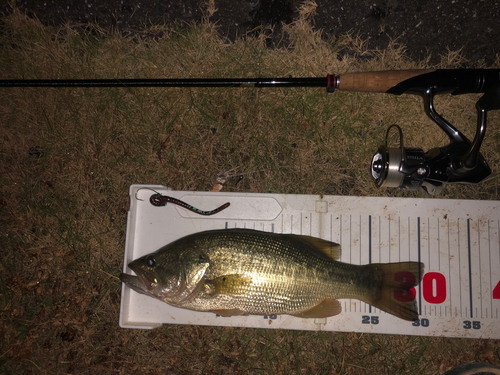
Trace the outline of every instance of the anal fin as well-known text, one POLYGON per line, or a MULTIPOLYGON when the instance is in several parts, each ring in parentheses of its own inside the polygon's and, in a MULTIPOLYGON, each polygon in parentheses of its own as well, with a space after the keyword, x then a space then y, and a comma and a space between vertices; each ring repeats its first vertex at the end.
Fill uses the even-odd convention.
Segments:
POLYGON ((289 314, 290 315, 301 318, 324 318, 340 314, 342 310, 340 302, 336 300, 327 299, 310 309, 302 312, 297 313, 289 314))
POLYGON ((217 310, 213 310, 210 312, 212 312, 219 315, 224 317, 239 316, 245 316, 249 315, 247 314, 243 311, 239 309, 221 309, 217 310))

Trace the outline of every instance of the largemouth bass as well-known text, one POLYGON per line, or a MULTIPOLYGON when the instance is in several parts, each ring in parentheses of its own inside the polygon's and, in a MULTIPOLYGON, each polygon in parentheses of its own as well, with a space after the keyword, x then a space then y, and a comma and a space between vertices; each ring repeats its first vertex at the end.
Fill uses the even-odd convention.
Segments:
POLYGON ((173 306, 197 311, 212 312, 223 316, 287 314, 303 318, 322 318, 336 315, 341 312, 341 305, 337 299, 346 298, 358 299, 405 320, 414 320, 418 318, 416 301, 410 289, 418 285, 423 274, 423 264, 418 262, 408 262, 381 264, 355 265, 340 262, 340 245, 322 239, 300 235, 271 233, 246 229, 228 229, 207 231, 188 235, 169 244, 152 253, 132 261, 128 266, 137 276, 122 273, 119 278, 135 291, 161 300, 173 306))

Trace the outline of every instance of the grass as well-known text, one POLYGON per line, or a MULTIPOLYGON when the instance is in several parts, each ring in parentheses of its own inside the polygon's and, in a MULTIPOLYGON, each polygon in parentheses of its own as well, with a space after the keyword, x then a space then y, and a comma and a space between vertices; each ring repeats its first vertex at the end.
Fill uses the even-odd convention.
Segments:
MULTIPOLYGON (((1 243, 0 310, 2 337, 0 344, 0 373, 120 373, 333 374, 404 373, 439 374, 455 365, 475 360, 499 363, 499 347, 497 341, 323 332, 310 332, 188 326, 167 326, 151 331, 122 330, 118 326, 120 291, 119 274, 122 267, 129 184, 165 184, 177 190, 210 190, 219 175, 228 176, 224 191, 423 197, 429 197, 424 193, 376 189, 367 172, 372 155, 382 142, 388 125, 398 123, 403 129, 406 145, 427 149, 444 145, 448 140, 423 113, 421 100, 415 97, 336 92, 330 95, 319 89, 11 89, 0 90, 0 193, 0 239, 1 243)), ((16 11, 0 22, 0 78, 135 78, 273 76, 323 76, 328 73, 428 67, 427 63, 408 60, 403 46, 393 43, 384 51, 367 50, 365 42, 352 35, 325 41, 310 25, 314 4, 307 1, 301 11, 303 18, 283 28, 283 41, 288 41, 288 48, 269 49, 265 30, 231 43, 217 35, 216 26, 207 22, 173 29, 169 25, 150 27, 136 37, 126 37, 91 26, 46 27, 16 11)), ((495 174, 478 186, 449 185, 439 198, 499 199, 499 129, 490 125, 482 150, 495 174)), ((443 96, 436 101, 436 108, 471 139, 475 132, 475 94, 457 97, 443 96)), ((454 68, 464 63, 459 54, 452 50, 444 56, 440 68, 454 68)), ((490 112, 489 124, 499 123, 499 112, 490 112)))

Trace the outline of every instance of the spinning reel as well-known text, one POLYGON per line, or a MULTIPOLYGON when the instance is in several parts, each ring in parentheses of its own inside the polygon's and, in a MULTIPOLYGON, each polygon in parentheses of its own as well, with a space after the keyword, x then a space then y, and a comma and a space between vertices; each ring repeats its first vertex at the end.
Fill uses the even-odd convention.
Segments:
MULTIPOLYGON (((485 93, 479 100, 476 105, 478 115, 476 135, 472 142, 436 112, 433 102, 435 94, 450 90, 450 85, 454 95, 469 92, 484 92, 484 83, 488 81, 488 77, 478 77, 473 80, 460 74, 467 71, 463 71, 453 71, 455 75, 447 80, 440 80, 435 76, 433 85, 429 80, 404 91, 420 94, 424 99, 424 107, 427 114, 446 134, 451 139, 449 144, 439 148, 434 148, 426 152, 418 148, 404 147, 402 129, 397 125, 393 125, 388 128, 384 145, 380 146, 372 159, 371 166, 371 176, 378 187, 394 187, 404 190, 414 191, 422 188, 432 195, 439 194, 447 183, 457 183, 466 184, 479 183, 491 174, 491 170, 483 156, 479 151, 486 132, 487 111, 500 109, 500 83, 498 79, 486 89, 485 93), (394 128, 398 130, 399 136, 399 147, 388 147, 389 132, 394 128), (478 84, 477 88, 471 89, 470 82, 478 84), (430 84, 427 88, 423 88, 426 82, 430 84), (467 81, 467 87, 460 79, 467 81)), ((428 75, 435 75, 437 71, 428 75)))

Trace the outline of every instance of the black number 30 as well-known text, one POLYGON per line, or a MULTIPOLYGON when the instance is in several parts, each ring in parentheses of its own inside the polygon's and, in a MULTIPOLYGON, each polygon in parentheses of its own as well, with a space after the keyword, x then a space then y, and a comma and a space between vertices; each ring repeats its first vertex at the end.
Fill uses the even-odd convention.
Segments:
POLYGON ((414 326, 429 327, 430 323, 430 321, 428 319, 424 318, 420 319, 418 319, 414 321, 413 321, 412 325, 414 326))

